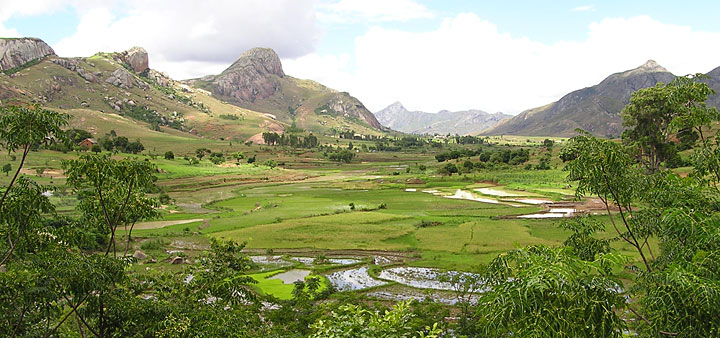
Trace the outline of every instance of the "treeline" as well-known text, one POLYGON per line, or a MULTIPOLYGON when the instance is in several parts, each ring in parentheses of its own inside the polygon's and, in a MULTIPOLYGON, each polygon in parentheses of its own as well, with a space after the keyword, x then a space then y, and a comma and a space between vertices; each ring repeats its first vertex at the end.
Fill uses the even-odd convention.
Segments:
POLYGON ((145 149, 144 145, 138 140, 132 142, 126 137, 122 136, 118 136, 114 130, 109 131, 111 132, 97 140, 98 144, 103 150, 110 151, 115 151, 132 154, 137 154, 141 152, 145 149))
POLYGON ((444 162, 450 160, 456 160, 462 158, 468 158, 477 156, 480 162, 503 163, 511 165, 516 165, 526 163, 530 158, 530 153, 529 149, 521 148, 517 149, 492 150, 492 151, 480 149, 470 149, 454 150, 437 154, 435 157, 438 162, 444 162))
POLYGON ((263 132, 262 137, 264 142, 269 145, 275 145, 288 146, 298 148, 316 148, 318 145, 318 140, 316 136, 311 133, 305 136, 292 133, 284 133, 280 134, 273 132, 263 132))

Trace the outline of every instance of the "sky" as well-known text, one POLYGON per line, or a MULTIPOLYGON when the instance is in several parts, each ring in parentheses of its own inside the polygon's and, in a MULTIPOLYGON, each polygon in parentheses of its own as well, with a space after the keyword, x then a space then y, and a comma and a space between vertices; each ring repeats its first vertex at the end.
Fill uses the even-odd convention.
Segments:
POLYGON ((248 48, 271 47, 281 56, 285 73, 294 77, 311 79, 357 97, 373 112, 399 100, 408 109, 430 112, 475 109, 513 114, 554 101, 571 91, 596 84, 609 75, 637 67, 651 58, 676 75, 707 72, 720 65, 720 21, 715 17, 720 10, 719 1, 623 0, 592 1, 546 0, 482 1, 438 0, 4 0, 0 0, 0 37, 32 36, 44 39, 61 57, 89 56, 97 52, 122 51, 134 46, 143 46, 149 53, 151 68, 166 72, 176 80, 220 73, 248 48))

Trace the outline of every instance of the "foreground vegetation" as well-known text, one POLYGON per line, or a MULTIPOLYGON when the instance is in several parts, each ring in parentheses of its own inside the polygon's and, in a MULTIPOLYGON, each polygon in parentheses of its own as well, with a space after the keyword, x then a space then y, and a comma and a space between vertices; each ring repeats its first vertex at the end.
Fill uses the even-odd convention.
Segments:
POLYGON ((710 337, 720 335, 720 259, 720 224, 717 217, 720 176, 720 137, 707 133, 719 114, 703 104, 711 91, 691 77, 637 92, 625 112, 628 129, 622 142, 599 139, 583 132, 569 140, 409 137, 364 139, 318 137, 297 129, 293 135, 265 134, 272 147, 155 133, 139 140, 145 148, 136 154, 109 132, 105 144, 94 152, 76 148, 81 131, 68 132, 71 116, 34 106, 7 106, 0 116, 0 141, 6 150, 0 216, 0 332, 5 336, 78 336, 397 337, 465 336, 470 337, 608 337, 631 333, 646 336, 710 337), (340 293, 329 280, 330 274, 348 269, 343 264, 366 268, 375 281, 388 267, 423 267, 444 270, 453 289, 442 292, 422 290, 385 279, 382 285, 340 293), (574 217, 558 221, 547 218, 549 202, 571 208, 574 217), (271 277, 295 268, 309 275, 289 283, 271 277), (272 258, 284 265, 270 266, 254 262, 248 254, 272 258), (378 298, 377 291, 425 301, 378 298), (329 257, 352 257, 351 263, 333 263, 329 257), (451 297, 452 304, 431 300, 451 297), (180 146, 167 147, 177 138, 180 146), (670 136, 686 135, 678 142, 670 136))

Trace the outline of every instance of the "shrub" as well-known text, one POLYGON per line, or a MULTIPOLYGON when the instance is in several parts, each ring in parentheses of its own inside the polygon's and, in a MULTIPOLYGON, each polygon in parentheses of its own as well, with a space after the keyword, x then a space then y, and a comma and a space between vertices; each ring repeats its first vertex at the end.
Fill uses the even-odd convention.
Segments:
POLYGON ((143 250, 156 250, 161 249, 164 245, 168 244, 162 239, 160 238, 152 240, 148 240, 142 243, 140 247, 143 250))

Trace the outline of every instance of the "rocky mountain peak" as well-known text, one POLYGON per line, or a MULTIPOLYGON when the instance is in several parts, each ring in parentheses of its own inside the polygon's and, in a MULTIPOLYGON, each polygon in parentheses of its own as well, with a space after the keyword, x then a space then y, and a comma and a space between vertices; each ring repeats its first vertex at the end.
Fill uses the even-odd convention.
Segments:
POLYGON ((47 56, 55 55, 54 50, 42 40, 35 38, 4 38, 0 40, 0 70, 4 71, 14 68, 20 67, 31 61, 43 58, 47 56))
POLYGON ((646 62, 642 65, 634 69, 621 73, 621 75, 626 76, 634 75, 638 74, 647 73, 669 73, 669 71, 665 68, 660 65, 655 61, 651 59, 646 62))
POLYGON ((130 49, 121 53, 121 58, 123 62, 130 66, 133 71, 139 74, 144 72, 149 69, 149 65, 148 54, 144 48, 140 47, 134 47, 130 49))
POLYGON ((386 109, 405 109, 405 108, 401 102, 397 101, 389 105, 386 109))
POLYGON ((669 71, 660 65, 655 61, 651 59, 647 61, 642 65, 638 68, 649 72, 667 72, 669 71))
POLYGON ((281 62, 277 54, 272 49, 266 48, 252 48, 244 53, 229 67, 220 74, 212 77, 205 77, 200 80, 209 82, 209 88, 213 94, 228 100, 237 104, 253 103, 257 100, 263 100, 268 98, 275 94, 280 88, 278 77, 282 79, 285 75, 283 71, 281 62))
POLYGON ((227 69, 223 73, 230 71, 235 71, 242 68, 252 68, 257 72, 261 74, 267 73, 268 74, 273 74, 281 77, 285 76, 279 56, 277 55, 275 51, 269 48, 253 48, 246 51, 227 69))

